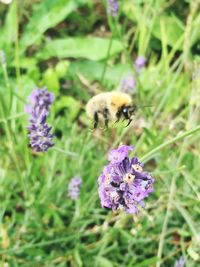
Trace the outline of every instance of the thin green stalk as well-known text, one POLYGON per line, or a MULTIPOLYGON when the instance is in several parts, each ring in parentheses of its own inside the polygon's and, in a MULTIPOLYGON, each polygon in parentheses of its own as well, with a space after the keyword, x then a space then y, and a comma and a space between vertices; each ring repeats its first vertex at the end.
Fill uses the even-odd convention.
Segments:
MULTIPOLYGON (((120 41, 121 41, 123 48, 123 50, 125 54, 126 60, 130 67, 130 69, 136 81, 136 84, 138 84, 138 88, 141 88, 141 91, 145 91, 143 89, 143 86, 140 80, 139 76, 137 72, 134 63, 133 65, 133 60, 130 53, 131 51, 130 52, 127 45, 126 47, 126 41, 125 43, 124 38, 120 30, 119 28, 118 30, 117 20, 114 20, 114 26, 113 28, 117 34, 120 41)), ((138 100, 139 101, 140 101, 141 95, 139 90, 137 96, 138 100)))
POLYGON ((78 156, 77 153, 76 153, 69 151, 61 149, 57 147, 53 147, 52 149, 57 152, 62 153, 68 156, 77 157, 78 156))
POLYGON ((12 106, 13 95, 14 97, 15 95, 17 99, 24 103, 26 103, 25 99, 22 97, 17 93, 13 90, 10 84, 9 79, 7 67, 7 63, 6 62, 2 62, 1 66, 2 64, 3 75, 7 91, 9 92, 9 98, 8 109, 6 109, 6 113, 11 110, 12 106))
MULTIPOLYGON (((152 119, 151 120, 149 128, 151 128, 154 123, 154 122, 157 118, 158 114, 160 114, 159 112, 162 108, 165 102, 166 101, 161 101, 163 102, 159 104, 154 112, 154 115, 152 119)), ((172 72, 178 67, 180 60, 181 62, 181 56, 180 58, 176 60, 176 62, 172 65, 170 69, 166 74, 162 81, 161 80, 161 84, 164 83, 168 76, 168 73, 169 75, 171 71, 172 72)), ((137 143, 135 147, 135 152, 138 149, 144 140, 146 134, 147 133, 143 132, 137 143)), ((166 89, 165 95, 169 93, 168 92, 172 87, 173 89, 173 83, 174 85, 173 80, 174 81, 177 76, 178 78, 178 75, 176 75, 176 77, 171 81, 169 85, 166 89)), ((166 99, 168 99, 165 96, 163 97, 166 99)))
POLYGON ((108 47, 106 58, 103 70, 101 77, 100 81, 101 79, 101 84, 102 84, 105 77, 106 72, 107 68, 108 61, 110 56, 110 52, 112 47, 113 37, 113 35, 111 35, 111 36, 108 47))
MULTIPOLYGON (((6 113, 6 115, 11 108, 12 104, 12 90, 10 85, 9 80, 7 69, 7 67, 6 58, 4 58, 6 59, 1 62, 2 63, 1 66, 2 64, 3 75, 6 87, 7 92, 9 92, 9 99, 8 108, 5 109, 6 113)), ((3 56, 7 57, 5 55, 3 56)), ((2 53, 4 53, 3 51, 2 53)))
POLYGON ((183 208, 183 206, 178 201, 174 201, 172 198, 171 202, 173 203, 170 203, 176 207, 176 208, 180 213, 183 217, 187 223, 197 242, 200 242, 200 235, 198 231, 196 229, 193 221, 190 217, 189 214, 185 208, 183 208))
POLYGON ((18 88, 20 88, 20 64, 19 47, 19 13, 18 4, 18 0, 15 0, 16 8, 16 12, 17 12, 16 16, 15 35, 15 54, 16 70, 16 75, 18 88))
POLYGON ((12 254, 17 252, 19 253, 21 252, 22 254, 25 250, 38 247, 43 247, 55 244, 59 244, 59 243, 68 241, 74 239, 74 236, 70 235, 68 235, 68 237, 59 238, 52 240, 47 241, 43 241, 39 243, 33 243, 28 245, 22 246, 17 247, 8 249, 6 250, 0 250, 0 253, 1 255, 6 254, 12 254))
POLYGON ((15 120, 15 119, 23 117, 23 116, 27 114, 23 112, 24 113, 15 114, 17 115, 9 116, 10 117, 0 119, 0 123, 7 123, 5 122, 11 120, 15 120))
MULTIPOLYGON (((169 195, 168 199, 166 212, 163 224, 159 242, 157 256, 159 260, 156 265, 156 267, 160 267, 161 265, 161 261, 163 250, 164 245, 164 241, 166 233, 169 220, 171 213, 172 204, 176 188, 176 181, 177 177, 179 174, 179 172, 175 172, 172 178, 169 195)), ((183 157, 185 149, 186 140, 185 138, 183 145, 181 146, 181 150, 178 158, 176 163, 176 167, 174 168, 178 169, 180 166, 181 161, 183 157)), ((182 138, 187 136, 193 133, 198 130, 198 129, 194 129, 192 130, 187 132, 187 135, 186 133, 182 135, 182 138), (189 132, 191 133, 188 133, 189 132)), ((199 130, 200 130, 200 126, 199 126, 199 130)))
MULTIPOLYGON (((180 73, 181 73, 183 67, 183 63, 181 62, 177 69, 176 73, 173 78, 169 84, 170 85, 166 88, 165 93, 162 97, 162 99, 161 99, 159 104, 158 105, 153 117, 153 119, 157 118, 165 104, 171 91, 174 87, 174 84, 176 80, 180 77, 180 73)), ((177 62, 181 61, 181 59, 180 57, 177 61, 177 62)))
POLYGON ((170 145, 188 136, 192 135, 197 132, 200 131, 200 125, 191 130, 189 130, 184 133, 179 135, 164 143, 158 146, 147 153, 141 158, 139 159, 143 162, 146 162, 152 158, 157 152, 170 145))
MULTIPOLYGON (((189 217, 184 209, 174 200, 174 196, 176 187, 176 180, 179 174, 179 172, 175 172, 174 176, 172 177, 172 181, 171 183, 169 196, 167 204, 166 214, 164 220, 159 243, 157 255, 160 260, 157 262, 156 267, 160 267, 162 262, 161 260, 163 252, 164 242, 168 224, 170 216, 170 213, 172 206, 176 206, 176 207, 183 216, 187 222, 191 230, 196 238, 198 239, 198 235, 196 230, 192 221, 189 217)), ((183 138, 185 138, 183 143, 181 146, 181 150, 178 159, 176 163, 176 168, 178 168, 185 153, 186 144, 189 145, 189 144, 185 142, 187 141, 189 136, 200 130, 200 125, 191 130, 189 130, 182 134, 174 138, 160 146, 159 146, 148 153, 143 157, 144 159, 150 157, 155 153, 164 147, 183 138)), ((189 122, 193 118, 189 116, 189 122)))
POLYGON ((156 267, 160 267, 161 263, 162 251, 163 253, 164 239, 166 234, 167 228, 168 223, 171 212, 171 203, 176 186, 176 175, 174 175, 172 179, 172 180, 170 188, 169 196, 167 206, 167 208, 163 224, 161 233, 160 238, 158 249, 157 256, 159 260, 156 265, 156 267))
MULTIPOLYGON (((26 185, 23 178, 22 177, 22 173, 18 164, 19 160, 18 161, 17 154, 15 148, 15 142, 13 141, 14 135, 13 135, 9 124, 7 120, 5 120, 5 130, 7 138, 11 143, 10 147, 9 145, 10 150, 9 153, 10 157, 16 168, 17 175, 19 179, 20 180, 24 190, 25 195, 27 191, 26 185)), ((1 103, 0 107, 1 115, 2 113, 4 117, 5 116, 4 107, 5 106, 3 102, 3 98, 1 97, 0 97, 1 103)))
POLYGON ((191 44, 191 38, 190 38, 192 34, 193 26, 193 22, 196 14, 200 6, 200 1, 198 0, 192 0, 194 1, 190 1, 190 12, 187 18, 187 21, 185 31, 183 49, 184 61, 184 65, 186 70, 191 70, 190 49, 191 49, 192 42, 191 44))
POLYGON ((118 28, 117 22, 118 21, 114 20, 114 25, 113 23, 114 29, 116 32, 118 36, 118 37, 121 41, 123 48, 126 58, 127 62, 129 63, 130 67, 133 71, 137 79, 136 71, 134 67, 133 62, 132 60, 129 52, 128 49, 125 44, 122 33, 121 32, 118 28))

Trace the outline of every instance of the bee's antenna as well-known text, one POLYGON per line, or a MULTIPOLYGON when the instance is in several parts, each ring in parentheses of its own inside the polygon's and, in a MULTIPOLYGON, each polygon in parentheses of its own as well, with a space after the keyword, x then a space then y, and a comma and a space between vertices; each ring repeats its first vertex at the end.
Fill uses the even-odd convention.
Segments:
POLYGON ((136 107, 139 108, 144 108, 149 107, 153 107, 153 105, 140 105, 136 107))

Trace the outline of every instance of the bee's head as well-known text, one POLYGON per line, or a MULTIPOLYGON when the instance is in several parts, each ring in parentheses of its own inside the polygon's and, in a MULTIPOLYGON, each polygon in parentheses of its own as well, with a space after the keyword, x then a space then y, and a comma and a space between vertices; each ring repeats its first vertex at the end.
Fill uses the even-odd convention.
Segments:
POLYGON ((122 106, 121 106, 118 110, 116 114, 117 121, 115 122, 117 122, 121 119, 128 120, 128 122, 127 127, 130 124, 133 118, 133 116, 137 110, 138 108, 147 107, 151 107, 151 105, 140 106, 132 105, 124 105, 122 106))
POLYGON ((130 120, 134 114, 137 108, 135 105, 131 105, 127 106, 122 106, 120 110, 120 117, 122 116, 126 119, 130 120))

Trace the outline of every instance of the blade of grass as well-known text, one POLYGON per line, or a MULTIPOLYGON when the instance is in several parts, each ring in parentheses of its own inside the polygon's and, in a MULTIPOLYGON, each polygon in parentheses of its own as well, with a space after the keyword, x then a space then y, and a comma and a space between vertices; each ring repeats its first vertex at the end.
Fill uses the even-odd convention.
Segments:
POLYGON ((198 132, 199 130, 200 132, 200 126, 198 126, 193 129, 187 131, 179 135, 164 143, 156 147, 147 153, 142 157, 139 159, 143 162, 146 162, 152 158, 157 152, 170 145, 185 138, 186 137, 194 134, 198 132))

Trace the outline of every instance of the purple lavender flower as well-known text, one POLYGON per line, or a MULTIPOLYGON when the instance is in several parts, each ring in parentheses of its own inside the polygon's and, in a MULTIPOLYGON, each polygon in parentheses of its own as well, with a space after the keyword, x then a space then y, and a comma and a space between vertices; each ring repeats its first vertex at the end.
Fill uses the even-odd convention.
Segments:
POLYGON ((50 105, 53 103, 54 99, 54 95, 51 93, 45 88, 42 89, 36 88, 28 98, 30 102, 25 108, 26 112, 31 115, 30 119, 29 120, 29 126, 27 127, 29 132, 30 144, 33 149, 38 152, 43 151, 47 151, 48 149, 49 148, 53 146, 52 140, 54 135, 50 133, 52 127, 47 124, 46 121, 47 117, 49 113, 50 105))
POLYGON ((138 70, 143 69, 141 68, 145 67, 147 61, 145 57, 143 56, 138 56, 135 61, 135 65, 138 70))
POLYGON ((134 77, 132 76, 134 75, 129 75, 125 77, 124 77, 121 82, 120 87, 120 91, 125 92, 123 93, 134 94, 135 92, 136 86, 136 82, 134 77))
POLYGON ((103 172, 99 177, 98 181, 99 185, 99 195, 102 207, 111 208, 112 210, 116 210, 121 209, 128 213, 135 214, 138 212, 138 206, 144 207, 143 199, 153 192, 153 186, 154 180, 152 176, 147 172, 143 171, 143 164, 135 157, 130 159, 128 156, 128 152, 133 150, 133 146, 120 146, 120 147, 110 152, 109 157, 110 163, 104 167, 103 172))
POLYGON ((124 160, 124 158, 128 157, 128 151, 133 151, 133 146, 122 145, 120 146, 116 149, 110 151, 108 156, 108 160, 113 163, 118 163, 124 160))
POLYGON ((118 0, 107 0, 107 10, 110 15, 114 17, 118 15, 117 14, 119 10, 119 4, 118 0))
POLYGON ((174 267, 184 267, 185 265, 185 261, 183 256, 181 256, 175 263, 174 267))
POLYGON ((82 178, 80 177, 75 177, 71 179, 68 186, 68 196, 73 200, 75 200, 79 198, 81 185, 82 185, 82 178))
POLYGON ((31 104, 30 104, 25 107, 25 111, 30 114, 32 114, 32 112, 36 112, 40 113, 41 111, 46 110, 48 114, 49 110, 49 108, 52 103, 53 103, 55 98, 53 94, 48 91, 47 88, 43 88, 43 89, 36 88, 31 94, 28 98, 31 104))

